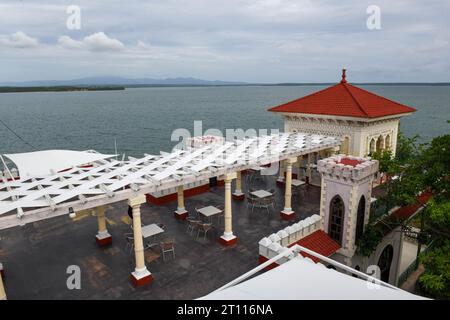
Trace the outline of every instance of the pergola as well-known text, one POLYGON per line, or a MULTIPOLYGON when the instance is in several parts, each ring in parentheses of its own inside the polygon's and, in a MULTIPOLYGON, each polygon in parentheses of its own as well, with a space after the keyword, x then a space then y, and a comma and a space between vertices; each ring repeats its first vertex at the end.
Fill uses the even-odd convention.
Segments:
MULTIPOLYGON (((321 135, 298 133, 283 133, 224 142, 185 150, 175 150, 170 153, 162 152, 158 155, 145 154, 142 158, 128 157, 128 160, 119 160, 111 156, 105 156, 91 151, 94 157, 91 161, 62 170, 59 168, 48 173, 30 174, 25 175, 21 172, 20 157, 9 155, 5 156, 16 162, 20 178, 15 178, 7 168, 5 175, 0 175, 0 230, 58 216, 96 208, 99 226, 97 239, 100 244, 107 243, 110 236, 106 228, 104 205, 126 200, 133 210, 133 226, 135 249, 136 268, 132 275, 135 284, 149 283, 151 276, 145 265, 141 229, 140 205, 146 201, 146 194, 174 188, 178 189, 178 207, 176 214, 183 218, 188 214, 184 207, 183 186, 214 177, 219 177, 225 181, 225 230, 220 240, 225 246, 236 242, 236 236, 232 233, 231 186, 232 179, 236 179, 236 195, 243 195, 241 188, 241 171, 257 166, 263 166, 285 161, 286 169, 285 207, 282 213, 282 217, 289 218, 294 216, 291 207, 291 192, 292 164, 296 162, 298 157, 325 150, 333 150, 341 144, 341 138, 321 135)), ((35 157, 41 156, 43 151, 35 152, 35 157)), ((28 153, 29 159, 33 159, 33 153, 28 153)), ((62 161, 67 164, 67 158, 62 161)))

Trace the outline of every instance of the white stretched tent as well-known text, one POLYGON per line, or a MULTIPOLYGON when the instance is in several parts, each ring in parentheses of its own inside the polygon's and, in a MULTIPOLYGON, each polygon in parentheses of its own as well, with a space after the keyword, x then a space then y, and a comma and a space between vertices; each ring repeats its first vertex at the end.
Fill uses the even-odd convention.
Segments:
POLYGON ((113 157, 116 155, 107 155, 95 152, 83 151, 61 150, 43 150, 45 151, 40 151, 24 153, 8 154, 3 155, 14 162, 19 172, 20 177, 24 178, 27 177, 33 177, 43 175, 47 175, 77 166, 88 164, 100 160, 113 157))
POLYGON ((323 300, 420 300, 426 298, 409 293, 400 289, 396 290, 382 285, 377 285, 325 267, 322 263, 314 263, 310 258, 304 258, 299 256, 273 269, 239 284, 225 289, 221 291, 215 291, 199 299, 202 300, 314 300, 318 299, 323 300))

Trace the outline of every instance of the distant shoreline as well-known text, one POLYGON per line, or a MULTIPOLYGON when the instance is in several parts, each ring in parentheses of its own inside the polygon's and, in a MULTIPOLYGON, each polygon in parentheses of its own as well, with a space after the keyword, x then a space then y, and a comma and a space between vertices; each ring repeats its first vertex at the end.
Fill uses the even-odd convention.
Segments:
POLYGON ((12 86, 4 87, 0 87, 0 93, 15 93, 38 92, 61 92, 84 91, 106 91, 125 90, 125 86, 114 86, 107 85, 103 86, 47 86, 25 87, 10 87, 12 86))
MULTIPOLYGON (((175 87, 238 87, 261 86, 329 86, 337 83, 255 83, 244 83, 242 84, 135 84, 113 85, 86 85, 64 86, 0 86, 0 93, 15 93, 38 92, 63 92, 86 91, 109 91, 124 90, 127 88, 144 88, 175 87)), ((401 82, 397 83, 352 83, 353 85, 366 86, 450 86, 450 82, 428 83, 414 83, 401 82)))

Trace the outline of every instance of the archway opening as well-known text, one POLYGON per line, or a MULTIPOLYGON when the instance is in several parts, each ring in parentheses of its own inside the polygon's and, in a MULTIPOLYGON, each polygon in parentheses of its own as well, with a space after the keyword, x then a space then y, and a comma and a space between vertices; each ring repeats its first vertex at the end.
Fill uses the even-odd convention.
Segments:
POLYGON ((364 229, 364 225, 366 208, 366 200, 364 196, 365 195, 362 195, 359 202, 357 212, 356 230, 355 237, 355 243, 356 243, 363 233, 364 229))
POLYGON ((392 245, 387 245, 382 252, 380 256, 377 264, 380 269, 381 274, 380 275, 380 280, 384 281, 385 282, 389 282, 389 277, 391 265, 393 257, 393 249, 392 245))
POLYGON ((329 218, 329 222, 328 233, 330 237, 334 240, 340 245, 342 245, 343 228, 344 224, 345 208, 344 203, 342 199, 338 194, 330 201, 329 218))

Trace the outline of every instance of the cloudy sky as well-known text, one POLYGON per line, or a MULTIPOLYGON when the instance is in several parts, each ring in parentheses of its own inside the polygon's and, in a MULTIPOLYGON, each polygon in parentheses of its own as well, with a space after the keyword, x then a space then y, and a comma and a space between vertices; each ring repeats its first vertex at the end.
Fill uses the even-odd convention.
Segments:
POLYGON ((94 1, 90 0, 55 0, 51 1, 1 0, 0 8, 0 82, 60 79, 110 75, 137 78, 193 77, 212 80, 259 82, 337 82, 342 67, 347 67, 349 80, 354 82, 439 81, 450 81, 450 0, 416 0, 346 0, 336 1, 314 0, 123 0, 94 1), (67 28, 67 7, 76 4, 81 10, 81 29, 75 30, 67 28), (366 23, 369 16, 366 11, 370 5, 377 5, 381 11, 381 29, 369 30, 366 23))

